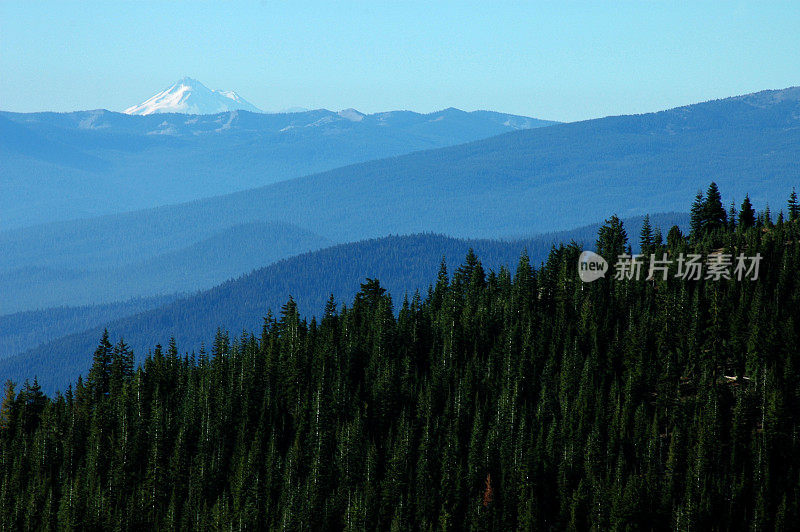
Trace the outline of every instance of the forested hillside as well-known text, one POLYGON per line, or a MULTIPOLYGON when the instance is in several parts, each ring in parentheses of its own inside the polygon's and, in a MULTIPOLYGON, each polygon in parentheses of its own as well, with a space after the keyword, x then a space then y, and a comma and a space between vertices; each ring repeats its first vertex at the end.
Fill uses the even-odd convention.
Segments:
MULTIPOLYGON (((479 240, 462 240, 431 234, 396 236, 339 245, 289 258, 228 281, 208 290, 188 295, 150 310, 141 309, 118 316, 111 312, 82 329, 71 328, 71 313, 44 311, 0 317, 0 346, 7 336, 13 338, 24 333, 35 342, 6 359, 0 359, 0 383, 9 378, 19 381, 36 377, 46 392, 62 389, 88 369, 94 344, 105 327, 112 331, 115 338, 123 338, 141 358, 156 343, 164 344, 173 336, 185 350, 191 351, 210 344, 218 327, 234 332, 257 329, 268 310, 276 311, 292 296, 302 314, 320 317, 326 301, 332 293, 344 302, 355 296, 365 276, 377 278, 397 297, 427 290, 443 259, 449 263, 458 263, 471 247, 479 253, 486 268, 497 271, 501 266, 512 267, 526 249, 534 264, 544 261, 554 243, 574 241, 581 244, 592 242, 600 224, 595 224, 570 231, 543 235, 515 241, 479 240), (59 319, 63 320, 64 330, 58 335, 59 319), (14 323, 6 329, 3 323, 14 323)), ((666 213, 652 216, 653 224, 665 228, 676 222, 688 228, 689 215, 666 213)), ((246 249, 257 249, 265 242, 242 235, 248 246, 237 247, 241 241, 237 239, 225 247, 230 250, 231 262, 246 249)), ((626 219, 627 226, 637 232, 642 225, 642 218, 626 219)), ((226 264, 226 256, 219 256, 220 264, 226 264)))
POLYGON ((185 355, 179 345, 158 346, 138 368, 127 345, 102 336, 89 374, 59 394, 46 398, 35 381, 7 388, 0 414, 0 520, 4 530, 111 528, 404 530, 623 529, 632 530, 791 529, 800 517, 800 353, 800 283, 795 270, 800 261, 800 210, 795 197, 777 219, 753 211, 747 199, 739 210, 726 211, 714 185, 694 203, 691 234, 673 228, 663 239, 646 229, 630 237, 615 216, 599 230, 596 251, 611 261, 611 274, 587 285, 576 274, 580 247, 566 244, 553 249, 543 267, 534 269, 524 254, 513 271, 488 272, 474 253, 449 274, 442 268, 430 291, 410 298, 392 298, 377 280, 367 279, 347 306, 329 302, 319 319, 304 319, 291 299, 257 331, 231 337, 220 333, 207 351, 185 355), (613 273, 630 240, 639 240, 645 253, 762 256, 758 278, 682 280, 672 267, 667 278, 615 280, 613 273))

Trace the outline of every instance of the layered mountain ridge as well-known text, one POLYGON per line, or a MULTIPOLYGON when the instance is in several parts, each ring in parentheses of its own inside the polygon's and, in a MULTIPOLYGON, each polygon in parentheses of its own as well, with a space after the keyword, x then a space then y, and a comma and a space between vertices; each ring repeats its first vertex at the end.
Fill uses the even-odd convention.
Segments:
POLYGON ((225 194, 356 163, 472 141, 519 129, 547 126, 554 123, 515 115, 479 111, 470 113, 451 109, 429 114, 395 111, 364 115, 356 111, 338 112, 321 109, 297 113, 263 114, 240 110, 214 114, 192 115, 172 113, 135 116, 101 110, 66 113, 0 113, 0 158, 3 164, 3 178, 0 182, 0 229, 135 210, 225 194))
MULTIPOLYGON (((272 261, 288 255, 262 253, 249 242, 269 233, 279 241, 284 230, 310 236, 308 251, 324 242, 334 244, 384 236, 431 232, 464 238, 516 238, 593 223, 616 213, 623 217, 682 209, 713 179, 726 194, 725 205, 740 204, 746 192, 759 210, 769 204, 776 214, 800 180, 796 159, 800 146, 800 102, 793 88, 707 102, 656 113, 614 117, 512 132, 464 144, 373 160, 229 194, 120 214, 0 231, 0 292, 18 295, 0 300, 0 314, 64 304, 74 305, 107 302, 127 297, 145 297, 164 292, 127 291, 110 295, 106 286, 92 282, 95 270, 126 272, 122 280, 137 278, 128 268, 133 264, 144 265, 160 256, 159 264, 175 264, 175 253, 208 248, 201 242, 240 241, 235 258, 243 273, 268 257, 272 261), (20 293, 18 279, 30 279, 36 290, 20 293), (264 229, 256 237, 235 229, 249 226, 264 229), (70 300, 53 300, 63 287, 70 300)), ((301 131, 325 128, 325 149, 350 135, 337 131, 389 132, 372 146, 396 140, 399 129, 408 140, 419 127, 433 139, 430 117, 398 112, 389 116, 369 115, 357 123, 332 113, 326 125, 295 129, 301 131), (361 127, 382 121, 407 124, 401 128, 392 126, 361 127)), ((220 154, 220 140, 191 149, 191 168, 208 172, 211 179, 236 179, 239 169, 264 177, 266 162, 253 156, 265 147, 262 142, 243 143, 228 167, 210 156, 220 154)), ((183 291, 210 287, 207 270, 233 276, 216 255, 205 253, 181 270, 183 291)), ((158 187, 178 186, 198 177, 165 162, 158 187)), ((475 113, 448 111, 436 123, 474 123, 475 113)), ((280 116, 239 112, 238 122, 274 120, 280 116)), ((161 149, 177 150, 192 143, 187 139, 172 137, 161 149)), ((162 117, 113 115, 130 121, 154 122, 162 117)), ((235 138, 235 134, 223 131, 208 138, 235 138)), ((139 274, 157 277, 165 272, 149 269, 139 274)), ((307 123, 317 122, 326 115, 316 114, 307 123)), ((79 125, 79 117, 63 117, 79 125)), ((147 181, 137 174, 135 185, 147 181)), ((466 135, 469 128, 454 128, 466 135)), ((352 151, 357 145, 343 142, 352 151)), ((183 119, 185 115, 161 115, 183 119)))

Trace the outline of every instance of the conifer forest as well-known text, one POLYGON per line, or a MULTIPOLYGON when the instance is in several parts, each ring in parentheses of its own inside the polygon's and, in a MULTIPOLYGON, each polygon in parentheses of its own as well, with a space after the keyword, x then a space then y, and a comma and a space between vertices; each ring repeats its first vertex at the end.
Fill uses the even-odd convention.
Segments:
POLYGON ((533 264, 524 253, 514 268, 487 269, 471 251, 460 265, 444 263, 424 293, 390 295, 377 279, 365 278, 353 301, 338 301, 334 293, 318 319, 301 316, 293 299, 274 312, 264 309, 263 327, 256 331, 207 331, 214 342, 198 352, 186 352, 169 339, 138 356, 111 329, 99 339, 91 368, 68 388, 46 396, 36 380, 5 384, 0 411, 0 530, 586 530, 793 530, 800 521, 800 210, 795 192, 781 212, 755 211, 749 199, 728 207, 713 182, 691 205, 691 231, 645 225, 633 236, 615 215, 600 228, 594 250, 610 263, 606 275, 589 284, 578 277, 580 246, 567 242, 553 247, 545 263, 533 264), (672 257, 695 255, 733 262, 729 274, 681 278, 679 261, 648 277, 650 259, 672 257), (760 257, 756 279, 733 274, 738 256, 760 257), (622 260, 642 255, 642 277, 618 275, 622 260))

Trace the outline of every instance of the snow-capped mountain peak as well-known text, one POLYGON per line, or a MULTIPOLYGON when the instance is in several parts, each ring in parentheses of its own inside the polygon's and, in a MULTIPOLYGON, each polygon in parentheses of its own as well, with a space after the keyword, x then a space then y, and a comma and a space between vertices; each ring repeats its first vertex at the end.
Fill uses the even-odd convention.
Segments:
POLYGON ((213 114, 237 110, 244 110, 258 113, 263 112, 233 91, 211 90, 200 82, 189 77, 184 78, 140 104, 126 109, 124 113, 132 115, 148 115, 158 113, 178 113, 198 115, 203 114, 213 114))

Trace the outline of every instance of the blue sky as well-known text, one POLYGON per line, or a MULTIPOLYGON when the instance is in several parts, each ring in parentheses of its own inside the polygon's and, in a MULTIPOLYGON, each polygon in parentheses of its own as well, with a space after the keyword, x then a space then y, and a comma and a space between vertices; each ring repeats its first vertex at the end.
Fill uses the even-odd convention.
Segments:
POLYGON ((294 106, 336 109, 354 107, 365 113, 402 108, 425 112, 452 106, 467 110, 488 109, 559 120, 574 120, 610 115, 652 111, 709 99, 800 84, 800 8, 796 3, 650 2, 436 2, 191 2, 59 2, 1 0, 0 5, 0 109, 15 111, 65 110, 104 108, 118 111, 143 100, 187 74, 212 88, 234 90, 265 111, 294 106))

